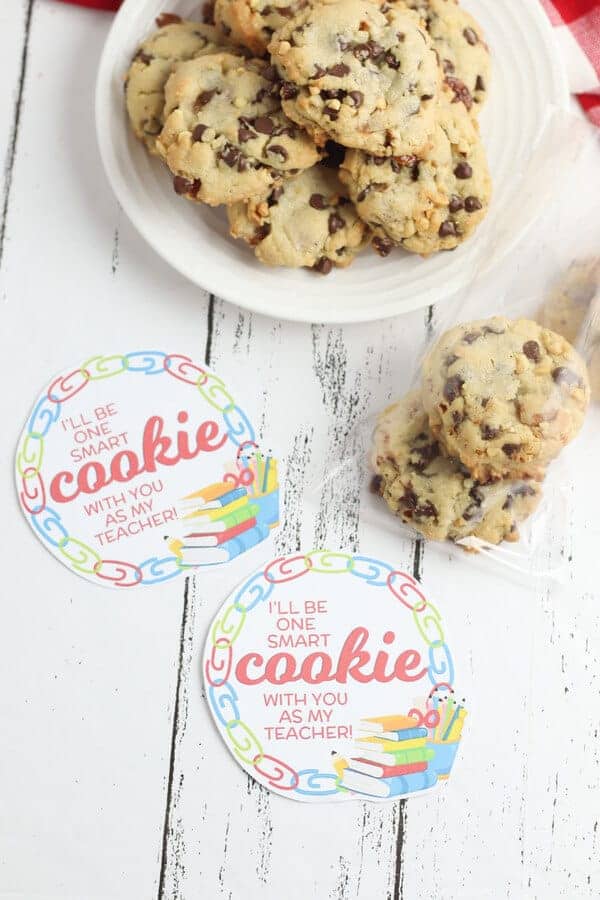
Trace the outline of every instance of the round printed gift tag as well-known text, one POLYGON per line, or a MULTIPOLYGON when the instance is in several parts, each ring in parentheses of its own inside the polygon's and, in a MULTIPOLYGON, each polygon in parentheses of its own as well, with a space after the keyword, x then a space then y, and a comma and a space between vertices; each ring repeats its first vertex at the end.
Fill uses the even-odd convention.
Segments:
POLYGON ((362 556, 320 550, 274 560, 253 575, 229 597, 212 624, 206 645, 203 666, 207 696, 217 728, 237 761, 261 784, 284 796, 303 801, 387 800, 428 791, 449 777, 458 749, 467 711, 456 692, 455 670, 440 611, 416 579, 388 563, 362 556))
POLYGON ((257 448, 254 427, 217 374, 182 355, 155 351, 139 351, 120 355, 94 357, 56 377, 38 399, 19 442, 16 457, 16 481, 21 506, 34 531, 52 553, 73 571, 99 584, 116 587, 156 584, 170 579, 191 567, 220 566, 264 541, 279 521, 279 493, 277 461, 257 448))

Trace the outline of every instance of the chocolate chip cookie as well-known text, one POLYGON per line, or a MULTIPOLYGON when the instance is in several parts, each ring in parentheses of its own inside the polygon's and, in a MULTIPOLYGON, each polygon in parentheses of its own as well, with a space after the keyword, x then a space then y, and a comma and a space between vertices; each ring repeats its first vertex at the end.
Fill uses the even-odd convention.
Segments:
POLYGON ((590 393, 585 363, 565 338, 525 318, 512 321, 501 316, 456 326, 442 336, 423 362, 423 400, 433 432, 450 455, 458 458, 480 482, 506 477, 543 479, 546 467, 577 434, 584 420, 590 393))
POLYGON ((180 64, 168 80, 165 90, 165 125, 157 141, 157 149, 174 175, 174 189, 178 193, 210 205, 229 204, 255 196, 264 196, 281 177, 289 177, 319 161, 320 154, 307 134, 285 116, 281 109, 276 74, 272 66, 262 60, 246 60, 230 53, 220 53, 202 57, 180 64))
POLYGON ((359 215, 369 224, 375 235, 372 245, 384 257, 396 245, 425 256, 438 251, 453 249, 468 238, 486 215, 491 195, 491 182, 485 152, 476 127, 464 106, 454 104, 447 89, 441 95, 437 123, 430 148, 423 153, 380 158, 357 150, 348 150, 340 171, 340 176, 357 208, 359 215))
POLYGON ((268 266, 311 267, 322 274, 328 274, 334 266, 344 267, 350 264, 367 239, 367 228, 357 215, 354 205, 349 201, 335 171, 323 165, 318 165, 304 172, 295 178, 282 181, 264 200, 255 199, 229 207, 228 212, 232 237, 242 238, 253 247, 256 257, 268 266))
POLYGON ((459 541, 471 536, 492 544, 519 540, 518 525, 534 511, 541 497, 541 487, 534 482, 514 480, 481 483, 457 460, 446 456, 441 445, 432 434, 422 400, 421 393, 418 389, 391 406, 380 416, 374 437, 372 461, 376 475, 374 487, 387 503, 392 512, 429 539, 459 541))
POLYGON ((435 112, 440 89, 441 73, 431 41, 418 15, 404 7, 361 0, 324 0, 304 9, 277 31, 269 45, 272 60, 284 80, 281 93, 284 111, 311 133, 320 145, 330 138, 345 146, 361 149, 380 156, 421 153, 428 145, 435 129, 435 112))
POLYGON ((147 38, 138 48, 126 77, 126 106, 134 133, 142 140, 151 153, 156 153, 156 139, 163 127, 163 111, 165 103, 165 84, 176 63, 204 54, 213 53, 222 48, 223 39, 215 27, 194 22, 179 20, 177 16, 170 15, 165 24, 147 38))
POLYGON ((216 0, 214 13, 215 20, 225 35, 237 44, 247 47, 258 57, 265 54, 274 31, 282 26, 308 4, 308 0, 216 0))
POLYGON ((419 13, 424 20, 435 49, 438 54, 446 82, 453 92, 456 101, 463 103, 472 114, 477 114, 487 96, 490 80, 491 67, 489 49, 484 39, 482 29, 476 20, 458 4, 458 0, 402 0, 405 5, 419 13))

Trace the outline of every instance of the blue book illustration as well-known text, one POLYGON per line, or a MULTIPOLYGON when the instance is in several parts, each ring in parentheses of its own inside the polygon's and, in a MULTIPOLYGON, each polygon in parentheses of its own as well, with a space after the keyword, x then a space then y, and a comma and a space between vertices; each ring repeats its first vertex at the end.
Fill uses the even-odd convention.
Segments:
POLYGON ((385 799, 422 791, 434 786, 437 781, 437 773, 428 771, 420 772, 388 778, 378 778, 349 769, 345 769, 341 782, 342 786, 354 792, 385 799))
MULTIPOLYGON (((428 733, 426 728, 417 727, 411 728, 391 731, 379 732, 374 736, 380 739, 399 742, 411 740, 419 738, 427 737, 428 733)), ((366 733, 371 734, 371 732, 365 732, 366 733)))
POLYGON ((254 527, 217 546, 211 547, 195 547, 183 546, 181 552, 181 566, 204 566, 213 565, 229 561, 233 559, 266 539, 270 531, 269 527, 257 523, 254 527))

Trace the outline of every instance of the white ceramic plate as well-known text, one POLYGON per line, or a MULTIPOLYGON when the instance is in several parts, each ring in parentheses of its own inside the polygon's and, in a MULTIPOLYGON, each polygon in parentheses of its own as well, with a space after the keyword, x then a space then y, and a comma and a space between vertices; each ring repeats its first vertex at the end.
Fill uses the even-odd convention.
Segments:
MULTIPOLYGON (((348 270, 336 270, 326 277, 305 270, 271 269, 258 263, 247 245, 228 237, 225 211, 185 201, 173 193, 172 182, 160 161, 150 158, 129 130, 123 99, 123 76, 139 41, 152 29, 155 16, 165 9, 196 19, 199 3, 191 0, 125 0, 108 36, 99 68, 96 95, 96 118, 99 145, 106 172, 121 205, 137 229, 163 258, 196 284, 243 307, 279 318, 311 322, 360 322, 392 316, 440 300, 465 284, 472 272, 477 245, 492 233, 518 173, 525 168, 551 108, 566 108, 568 96, 566 80, 549 22, 538 0, 465 0, 465 5, 481 21, 493 54, 493 83, 481 118, 482 132, 488 151, 495 190, 492 210, 473 240, 452 253, 441 253, 427 260, 397 250, 384 261, 367 249, 348 270)), ((536 215, 536 203, 530 202, 516 229, 495 253, 506 252, 536 215)), ((544 200, 540 194, 537 210, 544 200)))

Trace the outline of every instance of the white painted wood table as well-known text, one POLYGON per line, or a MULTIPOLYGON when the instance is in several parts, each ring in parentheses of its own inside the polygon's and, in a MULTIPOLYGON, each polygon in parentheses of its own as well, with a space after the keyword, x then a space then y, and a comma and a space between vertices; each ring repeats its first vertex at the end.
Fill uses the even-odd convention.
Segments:
MULTIPOLYGON (((411 359, 435 309, 361 327, 301 326, 254 316, 193 288, 158 259, 125 220, 105 180, 95 144, 92 97, 96 66, 111 17, 45 0, 4 0, 0 6, 0 152, 4 160, 1 254, 2 426, 2 626, 0 630, 0 897, 28 900, 137 900, 387 898, 595 898, 600 896, 600 754, 600 627, 597 561, 600 540, 597 412, 591 415, 582 439, 569 451, 567 535, 549 543, 546 559, 571 561, 565 584, 541 588, 409 540, 395 539, 396 560, 422 576, 443 599, 472 712, 459 763, 447 788, 425 798, 379 806, 360 803, 315 808, 275 797, 252 782, 224 751, 202 698, 198 661, 206 626, 225 590, 207 590, 200 577, 126 595, 94 587, 62 567, 35 541, 18 510, 10 472, 15 443, 32 400, 49 376, 71 361, 131 344, 170 347, 203 358, 237 387, 271 441, 287 459, 286 520, 277 540, 283 552, 308 544, 380 550, 359 514, 356 486, 350 480, 317 494, 315 515, 305 501, 322 474, 350 449, 352 426, 405 388, 411 359)), ((516 283, 523 296, 539 288, 561 260, 551 240, 558 232, 572 242, 600 246, 600 165, 595 146, 548 188, 548 214, 507 264, 481 287, 491 296, 516 283), (553 202, 559 181, 566 192, 553 202)))

